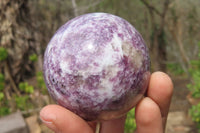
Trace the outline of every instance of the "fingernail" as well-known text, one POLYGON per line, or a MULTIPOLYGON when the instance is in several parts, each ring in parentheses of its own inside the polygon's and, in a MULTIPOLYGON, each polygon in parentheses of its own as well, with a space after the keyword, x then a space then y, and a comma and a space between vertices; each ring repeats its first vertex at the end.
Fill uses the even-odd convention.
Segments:
POLYGON ((44 119, 42 119, 44 118, 40 116, 40 120, 44 123, 50 124, 54 123, 52 121, 48 121, 44 119))
POLYGON ((48 112, 49 113, 45 113, 45 111, 41 111, 40 114, 40 119, 46 126, 55 131, 57 131, 57 129, 54 123, 56 120, 56 116, 55 115, 48 112))
POLYGON ((51 113, 50 114, 48 110, 48 113, 46 110, 42 110, 40 113, 40 119, 45 123, 54 123, 52 122, 56 120, 56 115, 51 113))

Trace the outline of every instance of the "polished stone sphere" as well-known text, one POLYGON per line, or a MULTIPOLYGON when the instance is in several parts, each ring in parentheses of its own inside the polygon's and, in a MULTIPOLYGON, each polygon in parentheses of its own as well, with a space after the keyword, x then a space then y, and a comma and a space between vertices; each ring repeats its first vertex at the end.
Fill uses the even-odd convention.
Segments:
POLYGON ((148 50, 142 37, 136 29, 129 23, 125 20, 117 16, 105 13, 90 13, 75 18, 69 21, 61 27, 59 28, 50 41, 46 49, 44 57, 44 64, 43 69, 46 85, 50 94, 57 103, 75 113, 84 119, 90 121, 97 121, 114 119, 120 117, 129 111, 133 107, 134 107, 143 96, 147 88, 150 75, 150 62, 148 50))

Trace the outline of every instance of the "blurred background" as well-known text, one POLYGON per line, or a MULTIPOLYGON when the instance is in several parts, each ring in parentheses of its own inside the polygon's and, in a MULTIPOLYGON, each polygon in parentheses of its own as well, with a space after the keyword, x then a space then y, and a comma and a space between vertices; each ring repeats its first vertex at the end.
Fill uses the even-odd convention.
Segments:
MULTIPOLYGON (((200 1, 198 0, 144 0, 56 0, 0 0, 0 118, 8 115, 20 110, 21 114, 28 124, 30 132, 51 132, 39 121, 38 114, 42 107, 53 102, 49 96, 44 81, 42 72, 43 54, 50 39, 57 29, 69 20, 79 15, 92 12, 105 12, 117 15, 125 19, 135 26, 137 30, 141 33, 149 49, 151 60, 151 72, 158 71, 163 71, 169 74, 174 83, 174 94, 172 100, 168 121, 166 129, 166 133, 200 133, 200 7, 200 1), (34 117, 31 124, 26 120, 34 117), (37 127, 37 131, 31 128, 33 125, 37 127)), ((130 111, 127 117, 125 132, 132 133, 136 128, 134 117, 134 109, 130 111)))

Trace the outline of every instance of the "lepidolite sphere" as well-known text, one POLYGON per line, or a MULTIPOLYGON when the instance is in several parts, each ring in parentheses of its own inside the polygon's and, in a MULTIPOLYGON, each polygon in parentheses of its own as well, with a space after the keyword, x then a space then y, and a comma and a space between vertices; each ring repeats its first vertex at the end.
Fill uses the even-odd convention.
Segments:
POLYGON ((97 120, 108 120, 117 118, 123 115, 136 105, 138 101, 142 98, 146 90, 149 80, 150 73, 149 70, 150 64, 148 50, 143 39, 137 30, 129 23, 125 20, 117 16, 105 13, 90 13, 74 18, 62 26, 55 34, 50 41, 46 49, 44 57, 44 64, 43 68, 46 85, 50 94, 58 104, 70 110, 86 120, 92 121, 97 120))

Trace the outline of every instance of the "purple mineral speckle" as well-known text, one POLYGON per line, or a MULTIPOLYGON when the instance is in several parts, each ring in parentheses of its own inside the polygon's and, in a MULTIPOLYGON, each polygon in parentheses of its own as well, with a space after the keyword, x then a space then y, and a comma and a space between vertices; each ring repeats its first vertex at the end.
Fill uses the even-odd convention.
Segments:
POLYGON ((70 110, 86 120, 92 121, 97 120, 108 120, 117 118, 123 115, 136 105, 145 92, 149 81, 150 71, 149 73, 150 65, 148 50, 143 39, 138 31, 129 23, 125 20, 117 16, 105 13, 90 13, 74 18, 62 26, 55 34, 50 41, 46 49, 44 57, 44 64, 43 68, 45 81, 50 94, 58 104, 70 110))

